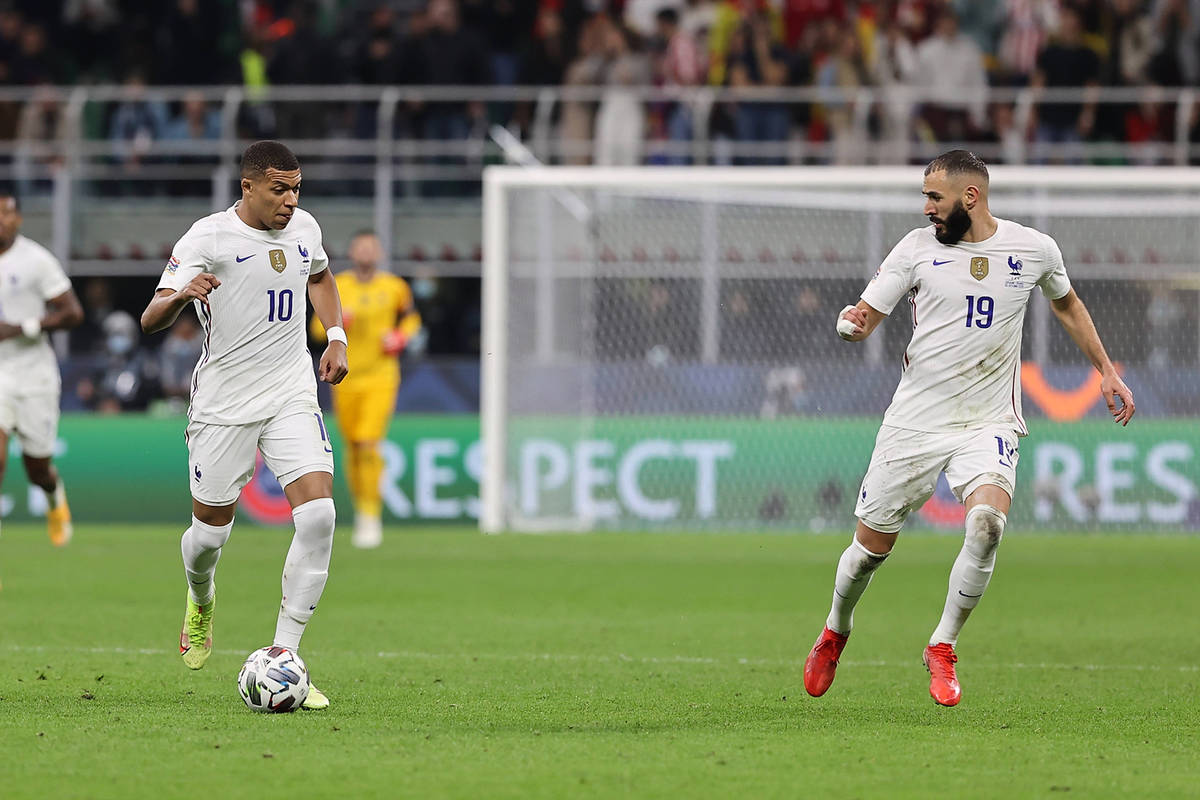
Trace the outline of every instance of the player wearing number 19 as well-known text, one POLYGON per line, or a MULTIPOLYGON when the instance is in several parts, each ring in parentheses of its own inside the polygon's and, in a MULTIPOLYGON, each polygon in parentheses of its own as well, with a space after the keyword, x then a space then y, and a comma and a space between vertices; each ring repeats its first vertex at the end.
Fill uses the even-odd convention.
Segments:
MULTIPOLYGON (((340 301, 315 218, 298 207, 301 178, 299 163, 289 149, 276 141, 253 143, 243 154, 241 172, 242 199, 227 210, 202 218, 177 242, 154 296, 141 318, 147 334, 169 327, 186 305, 193 304, 204 331, 203 351, 193 374, 186 435, 189 453, 188 478, 193 499, 191 524, 183 534, 181 546, 188 587, 180 650, 187 667, 201 669, 211 652, 215 599, 214 572, 223 547, 230 535, 238 495, 254 472, 257 450, 277 477, 292 508, 295 533, 283 567, 282 596, 273 643, 296 653, 304 630, 318 604, 327 579, 336 516, 332 496, 333 456, 317 401, 315 380, 305 341, 305 291, 317 315, 329 331, 329 344, 319 362, 320 379, 336 385, 348 372, 345 334, 342 330, 340 301)), ((304 708, 326 708, 328 698, 311 686, 304 708)))
POLYGON ((824 627, 804 665, 804 686, 811 696, 827 692, 852 627, 853 611, 875 571, 887 557, 908 514, 925 504, 943 471, 955 496, 966 506, 965 541, 952 568, 943 613, 922 655, 930 676, 930 694, 939 705, 954 706, 961 700, 954 648, 963 625, 988 587, 1015 488, 1019 438, 1028 434, 1021 412, 1020 357, 1024 311, 1036 285, 1049 300, 1056 317, 1102 377, 1101 392, 1115 420, 1126 425, 1134 414, 1133 395, 1115 371, 1084 304, 1070 285, 1059 248, 1050 236, 991 214, 988 207, 989 176, 986 165, 972 153, 956 149, 936 158, 924 171, 925 213, 932 225, 908 233, 885 259, 856 305, 843 308, 836 325, 839 336, 853 342, 864 340, 906 295, 912 311, 912 338, 904 354, 901 379, 883 421, 857 500, 855 536, 837 565, 832 607, 824 627))

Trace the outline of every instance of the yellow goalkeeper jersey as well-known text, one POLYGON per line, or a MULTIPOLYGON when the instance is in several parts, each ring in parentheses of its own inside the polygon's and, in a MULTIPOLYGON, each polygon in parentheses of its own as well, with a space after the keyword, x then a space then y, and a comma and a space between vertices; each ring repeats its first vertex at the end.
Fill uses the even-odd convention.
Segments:
MULTIPOLYGON (((373 383, 384 386, 399 379, 398 355, 385 352, 385 337, 394 330, 400 330, 408 341, 421 329, 421 319, 414 305, 411 289, 405 280, 389 273, 378 272, 368 281, 360 281, 352 269, 339 273, 336 278, 343 314, 343 324, 348 340, 347 349, 351 372, 339 386, 349 388, 373 383)), ((319 340, 325 340, 325 328, 314 314, 311 325, 312 335, 319 340)))

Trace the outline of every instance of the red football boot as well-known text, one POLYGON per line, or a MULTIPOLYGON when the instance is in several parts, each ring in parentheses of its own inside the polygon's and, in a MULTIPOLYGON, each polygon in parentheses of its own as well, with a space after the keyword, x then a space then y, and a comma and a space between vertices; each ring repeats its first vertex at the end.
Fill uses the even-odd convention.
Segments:
POLYGON ((848 634, 844 635, 835 632, 826 627, 816 641, 806 660, 804 670, 804 683, 806 691, 812 696, 817 697, 822 696, 832 684, 840 656, 848 640, 848 634))
POLYGON ((959 703, 962 693, 955 669, 957 658, 952 645, 948 643, 940 643, 925 647, 923 661, 930 674, 930 694, 940 706, 953 706, 959 703))

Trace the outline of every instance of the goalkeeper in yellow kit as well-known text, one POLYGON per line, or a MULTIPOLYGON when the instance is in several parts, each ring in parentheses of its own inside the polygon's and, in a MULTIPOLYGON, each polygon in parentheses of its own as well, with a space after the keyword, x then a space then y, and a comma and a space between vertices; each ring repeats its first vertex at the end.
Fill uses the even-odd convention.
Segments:
MULTIPOLYGON (((384 256, 379 237, 372 232, 360 232, 351 239, 349 250, 352 269, 343 271, 335 277, 342 304, 342 318, 354 367, 353 373, 332 389, 334 412, 346 446, 344 461, 355 510, 355 524, 352 541, 355 546, 365 548, 378 547, 382 541, 380 484, 383 467, 379 446, 387 431, 400 381, 399 356, 421 329, 421 319, 414 305, 411 289, 405 280, 377 268, 384 256)), ((311 326, 314 339, 324 341, 326 331, 314 315, 311 326)))

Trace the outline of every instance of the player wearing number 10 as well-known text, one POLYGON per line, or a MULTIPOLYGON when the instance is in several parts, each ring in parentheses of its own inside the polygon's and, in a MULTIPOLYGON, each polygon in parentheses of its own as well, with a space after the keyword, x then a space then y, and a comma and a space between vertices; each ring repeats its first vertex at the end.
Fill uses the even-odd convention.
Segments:
POLYGON ((804 683, 809 695, 820 696, 829 688, 852 626, 854 608, 876 570, 887 557, 908 514, 931 497, 940 473, 945 473, 952 492, 967 507, 964 544, 952 568, 944 610, 923 654, 935 702, 955 706, 961 698, 954 647, 961 629, 989 583, 1015 488, 1019 438, 1028 433, 1021 413, 1020 358, 1022 328, 1027 302, 1036 285, 1050 301, 1056 317, 1102 376, 1101 391, 1116 421, 1126 425, 1134 413, 1133 396, 1113 367, 1085 307, 1070 285, 1058 246, 1049 235, 991 215, 988 206, 989 175, 985 164, 972 153, 956 149, 936 158, 924 171, 925 213, 933 225, 911 231, 892 249, 856 305, 844 308, 837 322, 838 335, 850 341, 863 341, 907 294, 912 314, 912 338, 904 355, 902 376, 882 424, 857 501, 855 537, 838 562, 831 612, 805 664, 804 683))
MULTIPOLYGON (((195 307, 206 337, 193 377, 186 435, 189 453, 188 476, 193 499, 192 523, 182 536, 181 550, 189 586, 180 650, 187 667, 201 669, 211 652, 215 600, 214 573, 222 548, 231 533, 236 501, 254 471, 257 450, 278 479, 292 508, 295 532, 283 569, 282 596, 273 643, 295 652, 326 584, 335 522, 332 494, 332 452, 316 397, 316 385, 305 339, 305 291, 318 317, 329 330, 329 344, 319 363, 319 378, 335 385, 348 373, 345 335, 341 328, 341 304, 315 218, 298 207, 301 172, 295 156, 279 142, 264 141, 249 146, 242 157, 241 200, 232 207, 199 220, 177 243, 152 300, 142 316, 142 328, 148 333, 169 327, 188 303, 195 307)), ((325 708, 329 699, 311 687, 304 708, 325 708)))

